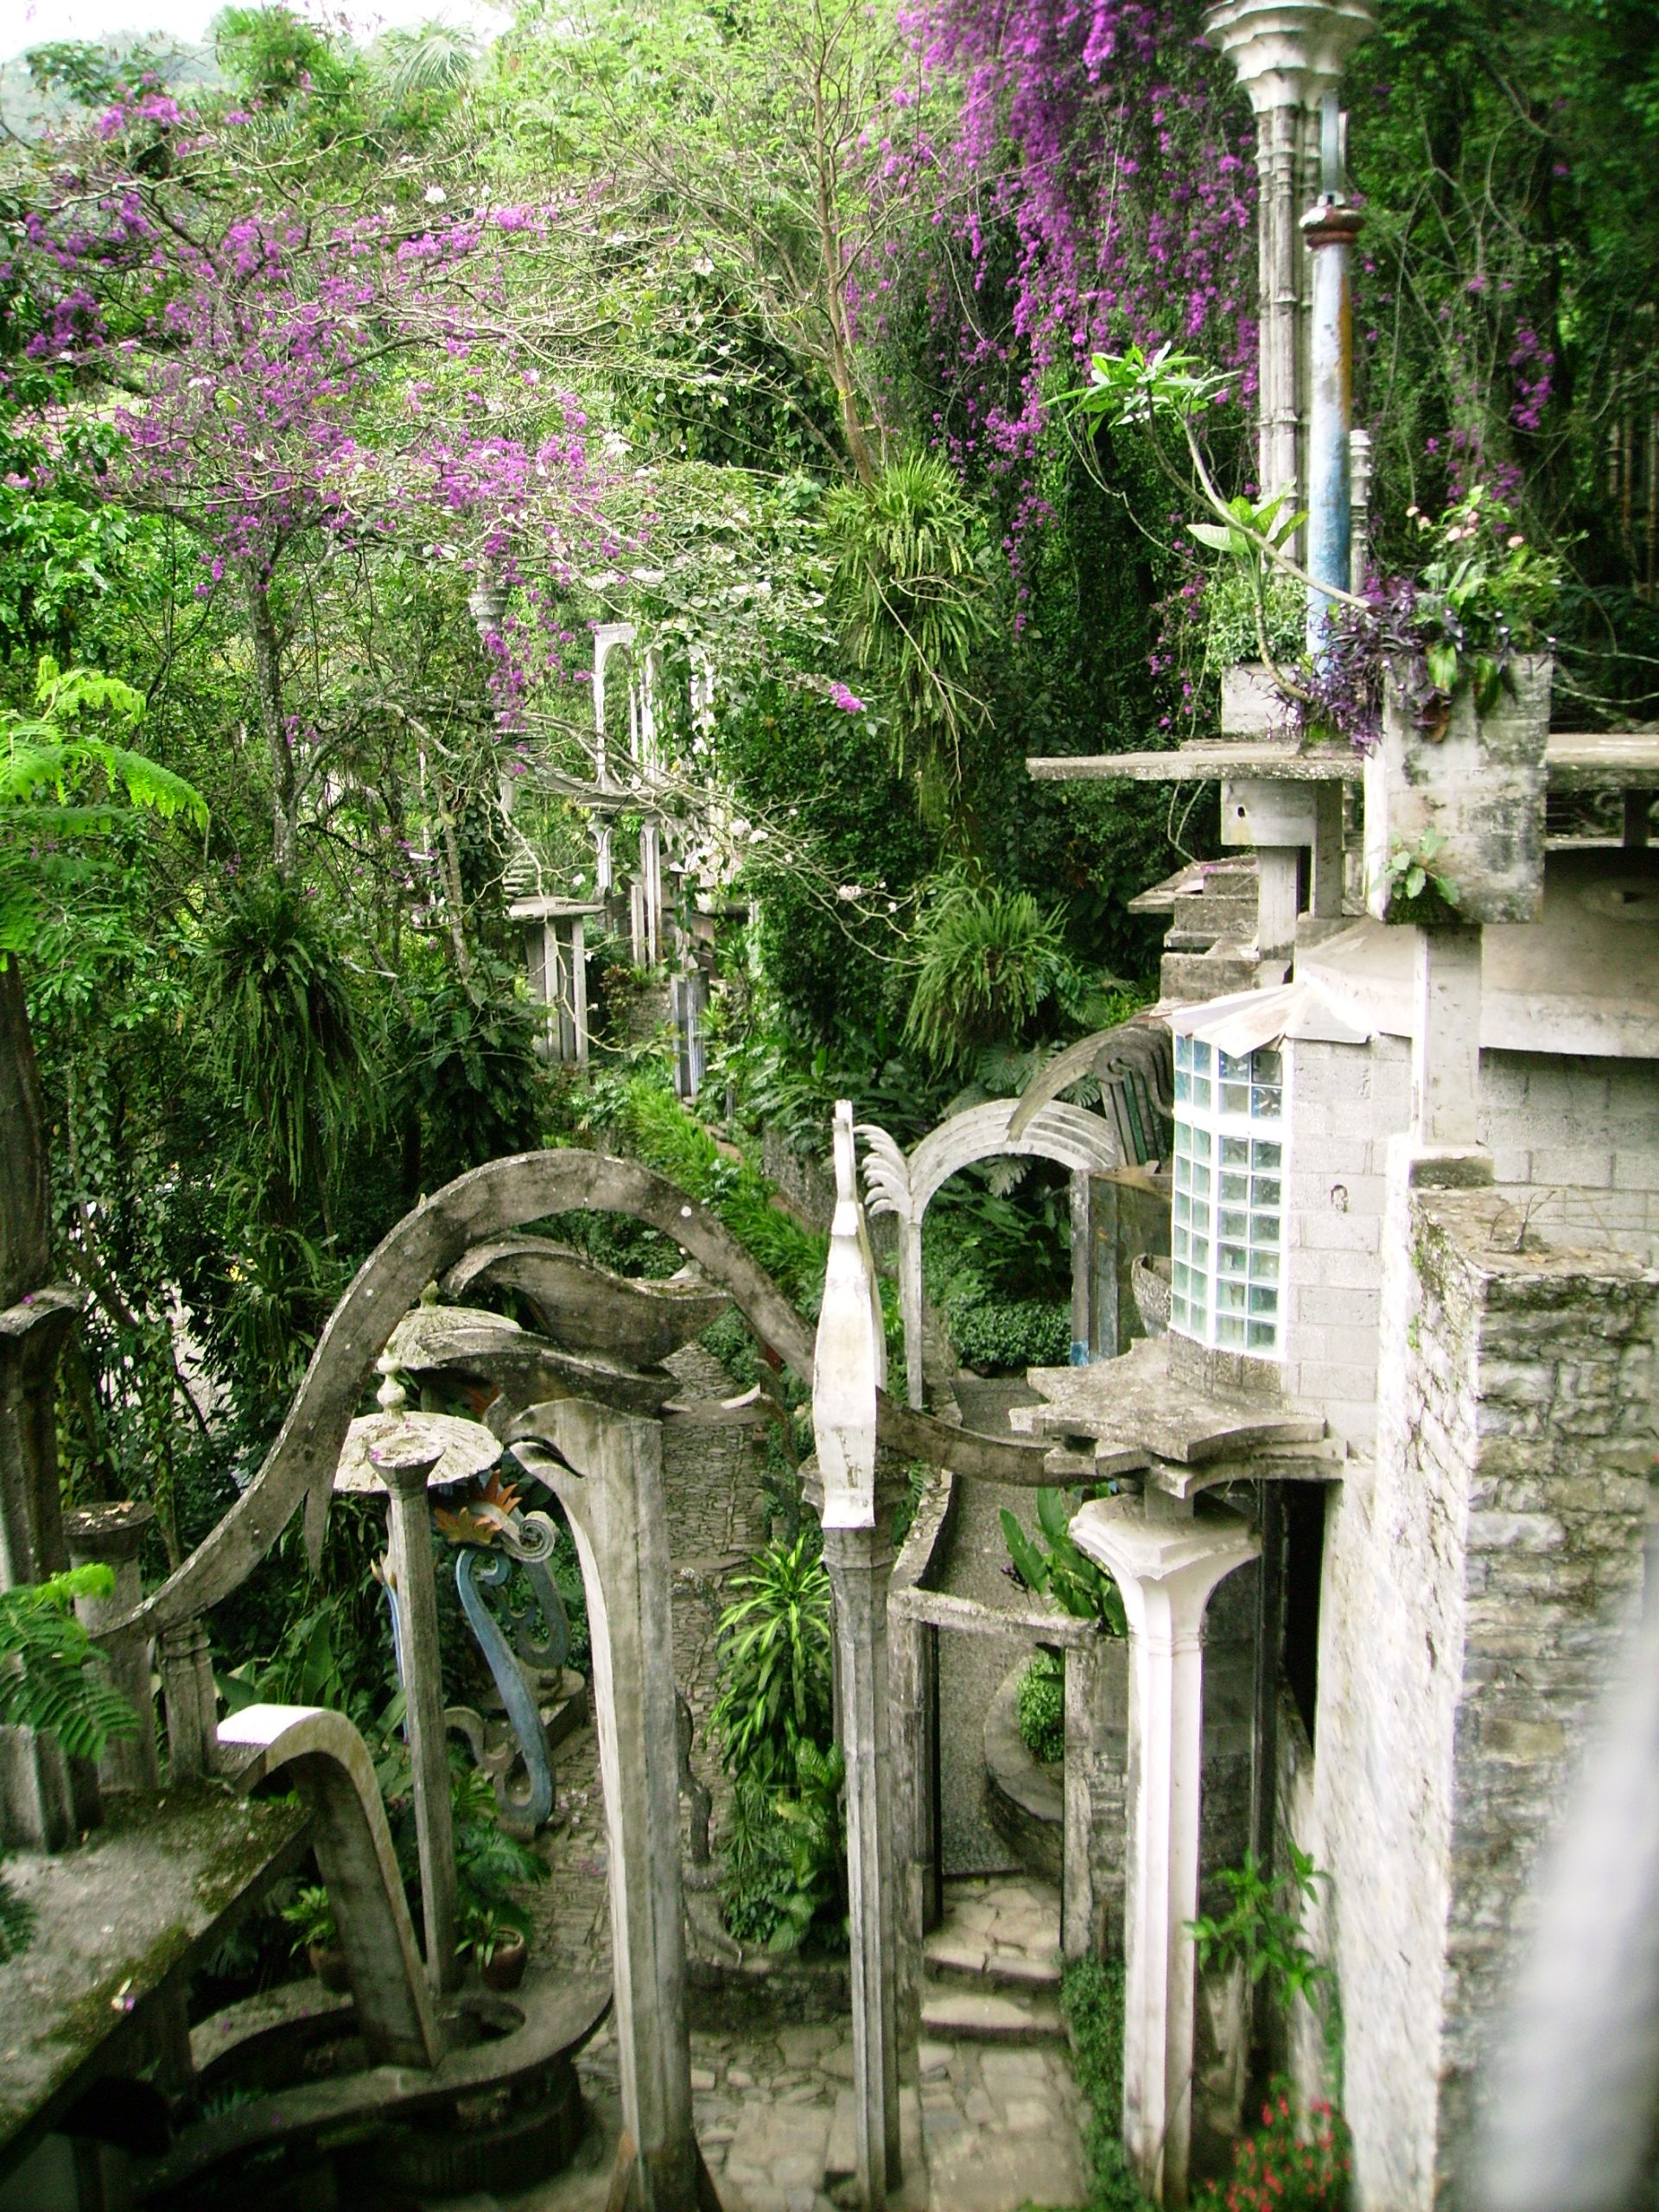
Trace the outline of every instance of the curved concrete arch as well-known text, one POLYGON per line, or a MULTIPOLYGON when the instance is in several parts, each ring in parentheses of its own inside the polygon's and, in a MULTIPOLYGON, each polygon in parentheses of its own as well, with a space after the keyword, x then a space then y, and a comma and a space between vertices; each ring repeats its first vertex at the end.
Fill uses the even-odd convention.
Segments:
MULTIPOLYGON (((754 1330, 804 1382, 811 1377, 814 1344, 809 1329, 768 1276, 709 1210, 665 1178, 636 1163, 571 1148, 500 1158, 454 1180, 405 1216, 365 1260, 326 1326, 283 1426, 249 1487, 201 1543, 141 1606, 98 1630, 102 1643, 149 1635, 200 1616, 240 1585, 303 1503, 308 1547, 314 1564, 320 1555, 334 1473, 347 1431, 392 1332, 426 1286, 456 1263, 472 1246, 553 1214, 582 1209, 624 1213, 669 1236, 729 1294, 754 1330)), ((963 1473, 1029 1485, 1042 1482, 1040 1446, 972 1436, 882 1398, 880 1427, 900 1449, 963 1473)))
POLYGON ((923 1405, 922 1337, 923 1289, 921 1229, 927 1206, 946 1180, 962 1168, 987 1159, 1009 1155, 1048 1159, 1073 1171, 1103 1173, 1124 1164, 1115 1132, 1102 1116, 1060 1102, 1047 1103, 1033 1114, 1023 1114, 1021 1099, 988 1101, 952 1115, 906 1154, 879 1125, 861 1124, 857 1133, 867 1141, 865 1174, 872 1212, 891 1212, 899 1217, 900 1295, 906 1343, 907 1399, 912 1410, 923 1405))
POLYGON ((334 1910, 356 2006, 357 2024, 372 2063, 434 2068, 442 2056, 442 2038, 423 1974, 378 1783, 366 1746, 358 1729, 342 1713, 325 1708, 257 1703, 226 1720, 219 1730, 219 1744, 254 1754, 240 1777, 245 1786, 288 1769, 312 1819, 314 1847, 334 1910))

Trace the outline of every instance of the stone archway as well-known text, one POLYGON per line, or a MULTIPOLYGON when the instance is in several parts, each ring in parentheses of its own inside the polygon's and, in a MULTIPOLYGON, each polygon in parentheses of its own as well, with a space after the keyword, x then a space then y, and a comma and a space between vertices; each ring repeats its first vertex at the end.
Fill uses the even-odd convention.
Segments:
POLYGON ((915 1411, 923 1407, 922 1332, 923 1301, 922 1224, 928 1205, 944 1183, 962 1167, 988 1159, 1008 1155, 1048 1159, 1077 1173, 1106 1172, 1123 1165, 1123 1154, 1113 1130, 1102 1116, 1057 1101, 1022 1116, 1022 1100, 1013 1098, 977 1104, 948 1118, 906 1154, 879 1125, 860 1124, 857 1134, 866 1140, 865 1177, 872 1213, 892 1213, 899 1218, 900 1301, 906 1344, 907 1403, 915 1411))

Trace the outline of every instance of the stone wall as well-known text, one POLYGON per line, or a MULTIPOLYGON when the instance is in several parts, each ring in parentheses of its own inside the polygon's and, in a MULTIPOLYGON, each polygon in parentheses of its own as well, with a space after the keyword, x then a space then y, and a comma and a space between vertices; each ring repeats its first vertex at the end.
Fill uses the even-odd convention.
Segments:
MULTIPOLYGON (((1381 1235, 1389 1143, 1410 1119, 1409 1041, 1380 1034, 1367 1046, 1294 1040, 1288 1044, 1292 1135, 1287 1159, 1285 1391, 1320 1403, 1333 1434, 1365 1451, 1375 1432, 1376 1362, 1382 1275, 1381 1235)), ((1484 1052, 1481 1058, 1480 1142, 1492 1153, 1497 1186, 1546 1236, 1624 1250, 1651 1264, 1659 1249, 1659 1066, 1651 1062, 1484 1052)))
POLYGON ((1407 1040, 1379 1036, 1369 1046, 1295 1040, 1288 1045, 1291 1137, 1287 1164, 1286 1391, 1319 1402, 1333 1434, 1362 1449, 1368 1447, 1374 1429, 1382 1232, 1388 1141, 1408 1124, 1410 1098, 1410 1048, 1407 1040))
POLYGON ((1617 1250, 1572 1250, 1533 1234, 1516 1250, 1516 1211, 1501 1192, 1415 1190, 1404 1144, 1395 1153, 1382 1259, 1382 1389, 1375 1465, 1344 1484, 1327 1516, 1317 1748, 1311 1793, 1303 1772, 1285 1778, 1303 1845, 1334 1878, 1325 1919, 1345 2019, 1344 2088, 1361 2212, 1408 2212, 1453 2200, 1483 2036, 1506 1980, 1536 1848, 1560 1806, 1585 1723, 1640 1586, 1653 1446, 1652 1366, 1659 1279, 1617 1250))

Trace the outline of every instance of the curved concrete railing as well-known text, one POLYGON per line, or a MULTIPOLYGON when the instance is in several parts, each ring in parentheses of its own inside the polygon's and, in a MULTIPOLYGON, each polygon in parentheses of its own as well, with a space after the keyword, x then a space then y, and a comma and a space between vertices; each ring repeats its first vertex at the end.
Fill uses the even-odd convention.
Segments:
POLYGON ((217 1737, 220 1747, 252 1754, 240 1775, 245 1786, 287 1769, 312 1819, 314 1847, 334 1910, 355 2002, 357 2022, 372 2063, 433 2068, 442 2055, 442 2037, 423 1974, 378 1786, 366 1746, 358 1730, 341 1713, 323 1708, 258 1703, 221 1723, 217 1737))
MULTIPOLYGON (((812 1374, 813 1343, 809 1329, 776 1286, 712 1213, 664 1177, 638 1164, 574 1148, 511 1156, 488 1163, 447 1185, 404 1217, 364 1263, 326 1326, 282 1430, 245 1491, 195 1550, 142 1605, 98 1630, 100 1643, 150 1635, 200 1616, 241 1585, 303 1503, 308 1548, 314 1565, 320 1557, 335 1471, 346 1435, 392 1331, 429 1282, 446 1273, 475 1244, 547 1216, 582 1208, 626 1214, 669 1236, 729 1294, 760 1336, 805 1381, 812 1374)), ((878 1421, 882 1438, 898 1450, 969 1474, 1033 1487, 1044 1482, 1043 1446, 972 1435, 882 1398, 878 1421)))

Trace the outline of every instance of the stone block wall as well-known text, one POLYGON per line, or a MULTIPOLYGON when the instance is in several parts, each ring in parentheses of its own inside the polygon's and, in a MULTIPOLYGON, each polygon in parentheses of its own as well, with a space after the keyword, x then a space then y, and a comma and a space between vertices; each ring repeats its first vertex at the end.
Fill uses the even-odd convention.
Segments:
POLYGON ((1634 1254, 1651 1265, 1659 1253, 1659 1065, 1648 1061, 1488 1052, 1482 1056, 1481 1137, 1493 1155, 1496 1183, 1544 1234, 1566 1241, 1585 1240, 1634 1254))
POLYGON ((1286 1392, 1319 1403, 1332 1434, 1364 1451, 1374 1433, 1382 1219, 1388 1143, 1409 1122, 1411 1048, 1405 1039, 1379 1036, 1367 1046, 1297 1040, 1288 1043, 1291 1135, 1287 1165, 1286 1392))
POLYGON ((1528 1877, 1570 1783, 1573 1756, 1640 1590, 1653 1451, 1653 1365, 1659 1278, 1614 1249, 1573 1249, 1534 1234, 1516 1250, 1515 1211, 1500 1192, 1414 1190, 1404 1142, 1395 1153, 1383 1255, 1381 1395, 1375 1465, 1343 1485, 1327 1519, 1316 1758, 1311 1794, 1303 1774, 1292 1791, 1301 1843, 1333 1877, 1325 1922, 1345 2019, 1344 2088, 1361 2212, 1409 2212, 1453 2201, 1483 2043, 1525 1923, 1528 1877))
MULTIPOLYGON (((1286 1289, 1286 1393, 1319 1403, 1335 1435, 1363 1452, 1374 1437, 1387 1147, 1410 1122, 1409 1040, 1379 1035, 1366 1046, 1291 1041, 1286 1289)), ((1497 1188, 1544 1236, 1628 1252, 1650 1264, 1659 1256, 1659 1065, 1650 1062, 1487 1051, 1481 1058, 1480 1142, 1492 1153, 1497 1188)))

